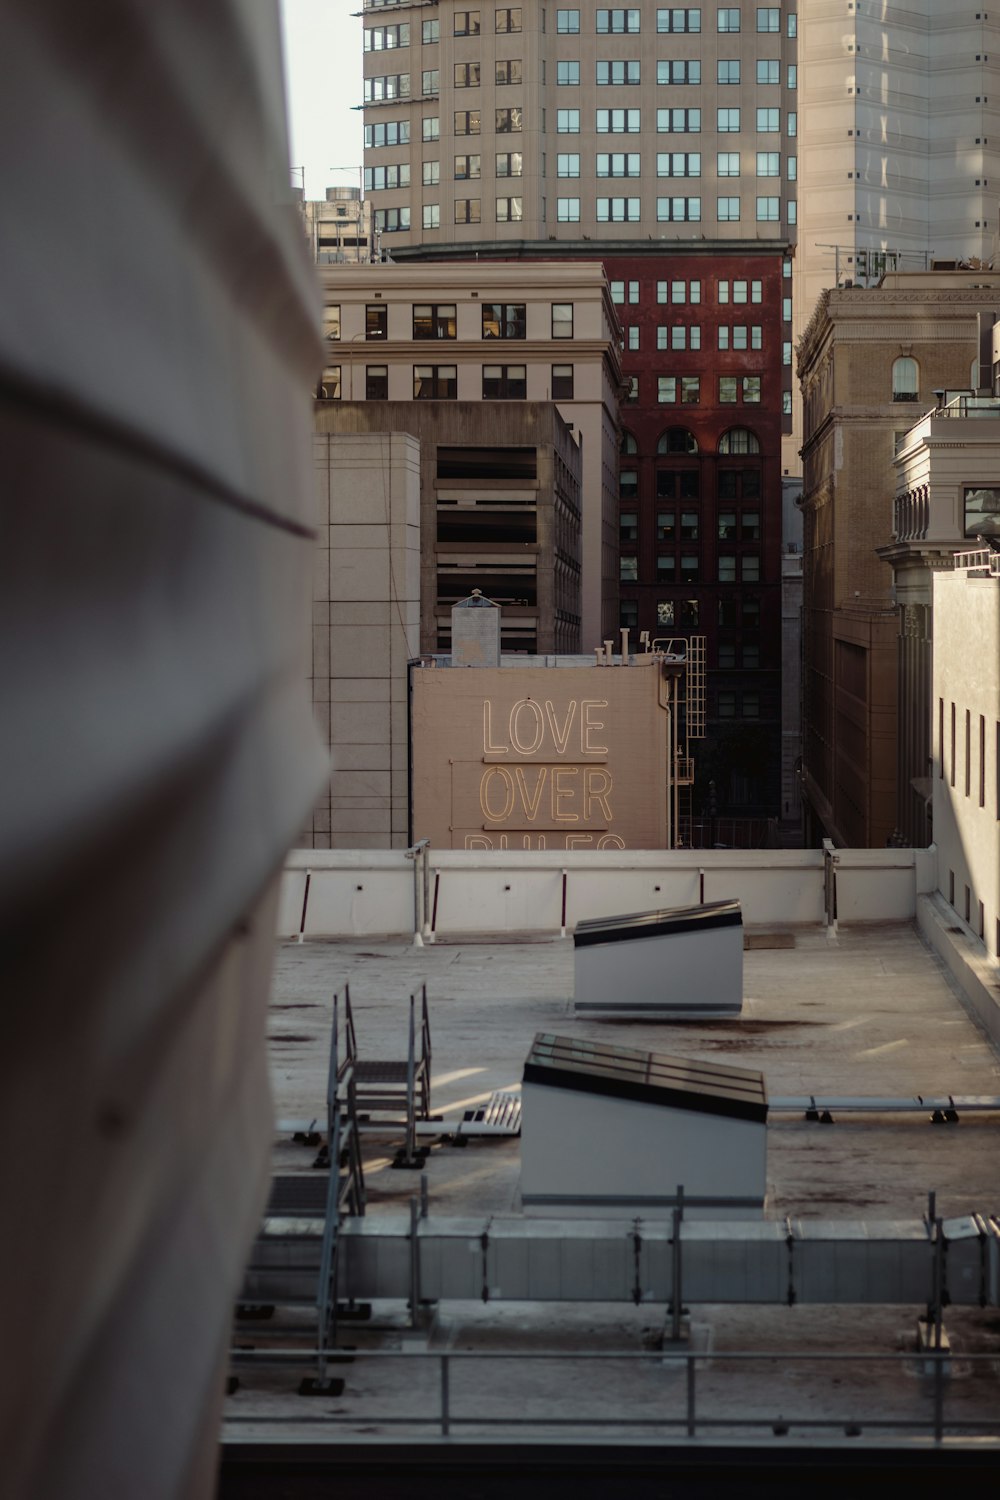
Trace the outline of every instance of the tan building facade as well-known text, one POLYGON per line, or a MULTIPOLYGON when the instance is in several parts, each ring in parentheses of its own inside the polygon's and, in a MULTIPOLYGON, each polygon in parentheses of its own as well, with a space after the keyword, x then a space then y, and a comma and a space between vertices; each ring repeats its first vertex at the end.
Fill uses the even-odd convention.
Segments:
POLYGON ((839 844, 856 847, 883 845, 896 831, 897 621, 889 573, 874 549, 890 543, 893 528, 894 456, 918 412, 936 404, 935 390, 965 390, 978 375, 978 317, 1000 299, 1000 278, 984 272, 889 274, 877 288, 833 290, 822 297, 800 347, 799 366, 805 421, 803 501, 804 529, 803 606, 804 701, 803 789, 807 812, 807 843, 824 832, 839 844))
POLYGON ((479 403, 483 412, 477 443, 490 443, 490 425, 512 427, 520 404, 552 401, 573 430, 580 457, 582 637, 578 645, 561 645, 554 649, 590 649, 618 627, 618 401, 621 379, 618 321, 602 266, 587 262, 469 264, 338 266, 321 268, 327 353, 318 406, 333 408, 337 402, 363 402, 378 407, 408 402, 446 423, 453 404, 479 403))
POLYGON ((895 460, 896 482, 892 540, 877 551, 892 570, 893 595, 898 613, 898 765, 897 826, 903 842, 918 847, 932 843, 932 664, 934 640, 933 599, 935 574, 951 570, 955 552, 973 546, 979 534, 997 537, 1000 518, 1000 401, 990 396, 959 395, 928 412, 908 433, 895 460))
POLYGON ((1000 696, 1000 555, 988 548, 957 555, 954 570, 935 574, 933 599, 935 636, 933 690, 933 806, 939 892, 978 939, 994 963, 1000 961, 1000 696))
POLYGON ((413 837, 430 839, 435 848, 500 849, 587 849, 664 848, 669 834, 668 778, 670 719, 661 657, 637 656, 633 666, 559 665, 462 669, 423 667, 413 673, 413 837))
POLYGON ((365 4, 364 104, 366 192, 373 194, 375 227, 383 245, 576 241, 581 237, 617 240, 787 239, 795 218, 795 174, 786 159, 796 134, 796 13, 785 6, 667 7, 645 0, 628 7, 558 6, 531 0, 513 4, 365 4))

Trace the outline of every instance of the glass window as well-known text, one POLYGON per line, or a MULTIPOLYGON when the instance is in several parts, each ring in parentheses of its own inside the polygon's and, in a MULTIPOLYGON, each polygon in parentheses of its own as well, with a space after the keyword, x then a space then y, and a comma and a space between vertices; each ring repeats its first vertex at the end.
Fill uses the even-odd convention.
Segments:
POLYGON ((522 65, 521 60, 508 58, 495 60, 495 86, 521 85, 522 80, 522 65))
POLYGON ((742 398, 745 403, 757 404, 761 401, 761 376, 752 375, 742 376, 742 398))
POLYGON ((787 37, 792 38, 797 36, 797 13, 789 13, 787 17, 787 37))
POLYGON ((522 131, 522 111, 520 105, 509 108, 495 110, 495 129, 497 133, 516 133, 522 131))
POLYGON ((787 114, 786 127, 786 132, 788 136, 793 137, 797 134, 797 112, 790 112, 787 114))
POLYGON ((481 199, 455 200, 455 224, 481 223, 481 199))
POLYGON ((731 222, 740 220, 740 198, 735 196, 717 198, 717 218, 719 222, 731 222))
POLYGON ((366 192, 410 186, 410 168, 408 163, 401 163, 383 167, 365 168, 364 175, 364 183, 366 192))
POLYGON ((719 454, 759 454, 759 443, 755 435, 744 428, 733 428, 721 436, 719 443, 719 454))
POLYGON ((481 175, 481 158, 479 154, 473 155, 456 155, 454 159, 454 174, 455 180, 466 180, 479 179, 481 175))
POLYGON ((663 177, 699 177, 701 173, 701 154, 696 152, 665 152, 657 154, 657 175, 663 177))
POLYGON ((551 310, 551 335, 553 339, 572 339, 574 335, 574 304, 553 303, 551 310))
POLYGON ((412 335, 415 340, 438 339, 455 339, 457 330, 456 319, 456 304, 414 304, 412 311, 412 335))
POLYGON ((620 558, 620 582, 633 582, 638 580, 638 559, 634 556, 622 555, 620 558))
POLYGON ((664 108, 657 110, 657 132, 662 133, 698 133, 701 129, 701 109, 684 109, 664 108))
POLYGON ((992 486, 964 487, 965 537, 974 537, 978 535, 992 537, 1000 537, 1000 487, 992 486))
POLYGON ((495 162, 495 174, 497 178, 514 177, 521 177, 523 168, 523 153, 519 152, 496 153, 495 162))
POLYGON ((482 375, 483 399, 526 399, 526 367, 522 365, 484 365, 482 375))
POLYGON ((640 351, 640 328, 637 326, 629 326, 626 331, 627 335, 627 347, 630 352, 640 351))
POLYGON ((719 376, 719 404, 737 404, 737 376, 719 376))
POLYGON ((697 540, 699 532, 699 517, 697 511, 681 511, 681 517, 680 534, 681 540, 697 540))
POLYGON ((899 357, 892 364, 892 400, 914 402, 918 400, 918 369, 916 360, 909 357, 899 357))
POLYGON ((686 429, 677 427, 672 427, 662 434, 657 443, 657 454, 697 454, 698 446, 693 434, 686 429))
POLYGON ((376 366, 366 366, 366 400, 388 400, 388 369, 386 365, 378 365, 376 366))
POLYGON ((479 87, 480 83, 480 65, 478 61, 454 63, 454 88, 479 87))
POLYGON ((324 367, 317 391, 317 399, 324 400, 341 400, 342 392, 341 365, 324 367))
POLYGON ((638 222, 640 218, 640 212, 641 200, 637 197, 627 197, 604 198, 598 197, 597 202, 597 222, 638 222))
POLYGON ((657 222, 698 222, 701 218, 701 197, 657 197, 657 222))
POLYGON ((479 109, 469 111, 455 111, 454 116, 454 132, 455 136, 470 135, 479 135, 481 131, 481 115, 479 109))
POLYGON ((522 6, 497 8, 495 12, 495 30, 496 34, 520 33, 522 29, 522 6))
POLYGON ((780 32, 780 9, 777 7, 757 8, 757 24, 756 28, 758 33, 780 32))
POLYGON ((576 153, 563 153, 557 155, 557 176, 561 178, 578 178, 580 174, 580 155, 576 153))
POLYGON ((455 12, 454 21, 454 36, 474 36, 480 34, 480 11, 463 11, 455 12))
POLYGON ((421 81, 422 94, 426 97, 433 97, 439 94, 440 90, 439 77, 439 70, 436 69, 422 70, 421 81))
POLYGON ((787 65, 786 75, 787 87, 791 90, 797 89, 797 65, 793 64, 787 65))
POLYGON ((780 173, 780 153, 775 151, 764 151, 756 153, 756 176, 761 177, 778 177, 780 173))
POLYGON ((424 186, 434 186, 439 184, 440 180, 440 165, 439 161, 424 161, 422 164, 422 182, 424 186))
POLYGON ((640 84, 640 60, 609 59, 607 60, 598 60, 596 64, 596 84, 601 85, 610 85, 615 86, 636 85, 640 84))
POLYGON ((758 85, 778 85, 780 81, 780 61, 776 59, 758 59, 756 66, 756 81, 758 85))
POLYGON ((664 8, 657 9, 657 33, 699 33, 701 29, 701 8, 664 8))
POLYGON ((759 133, 778 132, 780 128, 780 110, 776 108, 762 107, 756 110, 756 128, 759 133))
MULTIPOLYGON (((741 515, 741 536, 744 541, 760 541, 760 515, 759 511, 744 510, 741 515)), ((750 475, 745 473, 744 480, 750 475)), ((760 478, 755 474, 754 477, 760 478)))
POLYGON ((557 197, 556 203, 557 209, 557 222, 580 223, 580 207, 581 201, 579 197, 557 197))
POLYGON ((638 177, 640 173, 640 153, 598 153, 596 160, 596 174, 598 178, 607 177, 638 177))
POLYGON ((619 605, 619 623, 621 629, 638 630, 638 600, 621 599, 619 605))
POLYGON ((387 305, 366 305, 366 340, 385 340, 387 336, 387 305))
POLYGON ((557 17, 557 33, 562 34, 580 34, 580 8, 558 8, 556 13, 557 17))
POLYGON ((740 177, 740 152, 718 152, 717 157, 717 176, 722 177, 740 177))
POLYGON ((738 33, 740 29, 740 7, 731 7, 729 8, 719 8, 717 12, 717 28, 719 33, 738 33))
POLYGON ((422 128, 422 139, 424 142, 435 141, 439 139, 440 131, 440 122, 438 117, 424 117, 421 122, 422 128))
POLYGON ((496 198, 496 222, 520 222, 523 218, 523 199, 519 197, 496 198))
POLYGON ((744 554, 741 558, 741 581, 746 582, 758 582, 760 577, 760 557, 755 554, 744 554))
POLYGON ((436 229, 440 227, 440 205, 436 204, 424 204, 422 211, 422 227, 425 229, 436 229))
POLYGON ((719 60, 717 64, 717 83, 721 85, 738 85, 740 81, 740 59, 732 60, 719 60))
POLYGON ((409 207, 388 209, 376 209, 374 215, 374 229, 387 233, 409 230, 410 226, 410 211, 409 207))
POLYGON ((551 395, 553 400, 574 400, 574 366, 570 364, 553 364, 551 368, 551 395))
POLYGON ((638 538, 638 517, 636 512, 629 512, 621 511, 620 516, 620 542, 625 543, 636 543, 638 538))
POLYGON ((493 304, 483 303, 482 308, 482 338, 521 339, 526 338, 526 304, 493 304))
POLYGON ((638 496, 638 472, 633 469, 622 469, 619 474, 619 495, 621 499, 636 500, 638 496))
POLYGON ((780 200, 777 196, 758 196, 756 200, 756 221, 761 222, 777 222, 780 216, 779 212, 780 200))
POLYGON ((324 339, 331 341, 339 341, 341 337, 341 309, 339 304, 335 305, 328 305, 323 308, 322 330, 324 339))
POLYGON ((422 21, 422 41, 425 45, 438 43, 440 39, 440 24, 438 19, 422 21))
POLYGON ((657 61, 656 84, 677 86, 686 85, 699 85, 701 81, 701 65, 699 60, 670 59, 657 61))
POLYGON ((676 577, 676 558, 671 554, 658 554, 656 560, 657 581, 663 583, 670 584, 674 582, 676 577))
POLYGON ((657 626, 660 627, 673 628, 675 621, 675 610, 674 601, 659 601, 656 606, 657 626))
POLYGON ((640 109, 599 109, 596 113, 596 127, 598 133, 639 133, 641 126, 640 109))
POLYGON ((680 560, 680 582, 698 582, 699 570, 699 560, 696 554, 682 554, 680 560))
POLYGON ((717 699, 718 713, 719 718, 736 718, 736 693, 731 690, 719 690, 717 699))
POLYGON ((453 365, 414 365, 413 370, 413 399, 446 399, 453 400, 457 398, 457 367, 453 365))
POLYGON ((557 86, 579 86, 580 80, 580 62, 575 60, 562 60, 557 62, 557 86))
POLYGON ((640 29, 640 10, 636 8, 597 8, 596 28, 597 34, 631 34, 638 33, 640 29))
POLYGON ((657 541, 662 543, 676 541, 676 513, 672 510, 662 510, 657 512, 657 541))
POLYGON ((717 529, 718 539, 722 541, 736 541, 736 512, 731 510, 718 512, 718 525, 717 529))
POLYGON ((580 109, 557 109, 557 133, 580 133, 580 109))
POLYGON ((718 582, 723 583, 734 583, 736 579, 736 555, 720 554, 718 558, 718 582))
POLYGON ((740 129, 740 108, 717 108, 717 128, 720 133, 738 133, 740 129))

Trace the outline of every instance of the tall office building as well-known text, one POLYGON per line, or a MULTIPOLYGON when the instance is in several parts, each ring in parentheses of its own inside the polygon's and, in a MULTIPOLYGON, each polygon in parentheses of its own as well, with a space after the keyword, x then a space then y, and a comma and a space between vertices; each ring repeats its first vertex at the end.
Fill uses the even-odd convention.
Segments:
MULTIPOLYGON (((622 326, 619 600, 605 600, 605 613, 652 637, 705 634, 710 668, 707 728, 694 811, 708 802, 720 813, 758 815, 777 812, 780 753, 781 432, 791 422, 791 264, 787 254, 796 218, 796 14, 782 6, 666 7, 648 2, 630 6, 479 5, 385 3, 367 3, 364 20, 365 185, 372 202, 376 241, 397 260, 597 259, 603 262, 622 326)), ((491 297, 490 271, 483 265, 480 296, 491 297)))

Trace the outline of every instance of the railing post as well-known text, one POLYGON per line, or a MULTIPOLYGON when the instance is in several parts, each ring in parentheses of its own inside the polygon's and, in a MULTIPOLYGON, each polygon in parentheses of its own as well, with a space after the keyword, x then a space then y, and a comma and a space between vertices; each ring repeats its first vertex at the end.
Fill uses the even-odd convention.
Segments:
POLYGON ((449 1358, 447 1354, 440 1354, 441 1366, 441 1426, 442 1436, 448 1436, 450 1431, 449 1390, 449 1358))
POLYGON ((678 1344, 681 1337, 682 1291, 682 1260, 681 1239, 683 1215, 684 1185, 677 1185, 677 1206, 672 1210, 673 1246, 672 1269, 672 1301, 671 1341, 678 1344))
POLYGON ((934 1440, 936 1444, 940 1445, 943 1439, 944 1372, 944 1354, 939 1347, 933 1354, 934 1362, 934 1440))
POLYGON ((696 1426, 696 1410, 695 1403, 696 1399, 695 1380, 695 1360, 692 1352, 688 1351, 686 1358, 687 1388, 687 1434, 690 1438, 695 1436, 696 1426))

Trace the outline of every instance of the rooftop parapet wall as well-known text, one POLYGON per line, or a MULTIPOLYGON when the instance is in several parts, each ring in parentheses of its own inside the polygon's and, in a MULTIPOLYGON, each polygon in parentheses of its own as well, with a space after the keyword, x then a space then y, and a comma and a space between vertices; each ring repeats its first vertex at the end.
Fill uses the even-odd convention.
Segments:
MULTIPOLYGON (((740 900, 746 925, 788 927, 825 922, 827 880, 834 882, 837 919, 842 923, 896 922, 913 920, 918 894, 934 889, 934 850, 838 849, 825 856, 823 851, 629 851, 625 854, 565 851, 430 851, 425 936, 448 938, 475 933, 516 934, 570 931, 580 920, 730 899, 740 900)), ((282 939, 413 933, 417 908, 414 864, 401 852, 293 850, 286 865, 278 930, 282 939)))

